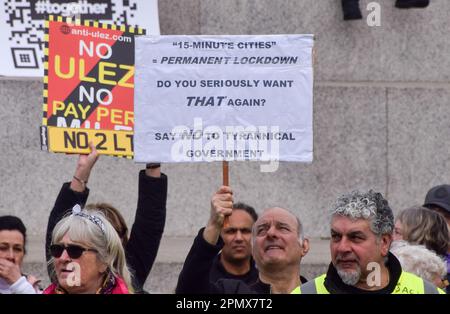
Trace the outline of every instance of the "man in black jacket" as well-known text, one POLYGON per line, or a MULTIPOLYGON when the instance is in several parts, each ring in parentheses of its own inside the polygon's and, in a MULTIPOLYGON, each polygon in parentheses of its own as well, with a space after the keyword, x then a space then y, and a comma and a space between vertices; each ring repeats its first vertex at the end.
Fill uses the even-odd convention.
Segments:
POLYGON ((243 203, 237 203, 233 205, 231 191, 229 187, 223 187, 214 194, 211 203, 211 208, 210 217, 206 226, 200 230, 194 242, 186 259, 184 267, 177 283, 176 293, 193 293, 190 287, 196 284, 196 280, 195 276, 189 279, 190 275, 185 272, 189 270, 191 264, 206 271, 209 269, 209 280, 214 283, 221 279, 232 279, 241 280, 246 283, 250 284, 255 283, 258 277, 258 273, 251 255, 251 231, 254 223, 258 217, 253 207, 243 203), (231 210, 226 206, 232 206, 231 210))
MULTIPOLYGON (((166 214, 167 186, 167 176, 160 172, 160 164, 148 164, 146 170, 141 170, 139 174, 139 192, 135 220, 128 239, 128 229, 121 214, 109 204, 101 204, 100 208, 95 204, 88 208, 96 208, 104 211, 106 216, 111 222, 120 236, 125 250, 127 263, 133 275, 133 287, 136 293, 144 293, 143 287, 152 267, 158 251, 165 224, 166 214)), ((87 183, 93 168, 99 156, 94 145, 90 142, 91 152, 87 155, 79 155, 76 170, 71 182, 64 183, 59 193, 54 206, 50 214, 47 227, 46 242, 46 257, 47 261, 51 258, 49 250, 53 230, 58 221, 62 218, 77 204, 83 207, 86 203, 89 193, 87 183)))
MULTIPOLYGON (((264 211, 263 215, 253 224, 251 239, 253 246, 253 256, 259 272, 257 280, 252 282, 230 278, 221 279, 215 282, 210 279, 209 271, 213 264, 213 258, 205 258, 204 254, 196 254, 195 243, 188 255, 178 280, 176 293, 262 293, 289 293, 301 283, 305 281, 300 275, 300 262, 303 256, 308 252, 309 246, 308 240, 303 238, 301 222, 290 211, 280 208, 271 208, 264 211)), ((214 196, 211 203, 212 212, 217 213, 213 216, 219 225, 223 225, 225 218, 234 213, 231 188, 223 186, 214 196)), ((208 238, 208 232, 205 227, 202 238, 208 238)), ((210 238, 211 241, 217 240, 218 236, 216 233, 216 238, 210 238)))

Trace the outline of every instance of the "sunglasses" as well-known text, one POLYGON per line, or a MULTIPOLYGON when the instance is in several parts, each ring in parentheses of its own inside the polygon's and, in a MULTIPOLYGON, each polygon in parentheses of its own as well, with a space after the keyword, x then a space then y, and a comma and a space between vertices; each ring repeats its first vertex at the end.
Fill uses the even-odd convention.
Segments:
POLYGON ((71 244, 66 246, 61 244, 54 244, 50 246, 50 251, 51 255, 55 258, 59 258, 62 254, 65 249, 67 253, 70 258, 75 259, 79 258, 83 253, 85 251, 87 251, 98 252, 98 251, 94 249, 86 248, 76 245, 71 244))

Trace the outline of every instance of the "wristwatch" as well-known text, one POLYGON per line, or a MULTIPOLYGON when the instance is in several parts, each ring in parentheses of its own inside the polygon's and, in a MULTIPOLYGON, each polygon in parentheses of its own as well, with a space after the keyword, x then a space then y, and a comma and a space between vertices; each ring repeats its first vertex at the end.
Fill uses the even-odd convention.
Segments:
POLYGON ((161 167, 161 164, 159 163, 147 163, 146 165, 146 169, 155 169, 161 167))

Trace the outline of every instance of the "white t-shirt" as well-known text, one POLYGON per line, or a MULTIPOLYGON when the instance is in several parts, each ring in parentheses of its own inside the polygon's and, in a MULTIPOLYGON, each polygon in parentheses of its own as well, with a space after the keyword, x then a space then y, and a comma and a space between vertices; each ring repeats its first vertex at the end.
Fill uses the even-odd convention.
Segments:
POLYGON ((37 293, 33 286, 27 280, 25 276, 21 276, 16 282, 11 285, 8 284, 4 279, 0 278, 0 294, 35 294, 37 293))

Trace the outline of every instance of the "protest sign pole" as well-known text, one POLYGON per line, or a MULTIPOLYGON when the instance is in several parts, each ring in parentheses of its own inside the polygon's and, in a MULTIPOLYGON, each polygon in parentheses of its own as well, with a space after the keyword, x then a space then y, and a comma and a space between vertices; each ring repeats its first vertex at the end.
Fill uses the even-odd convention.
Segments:
POLYGON ((229 168, 228 161, 226 161, 224 160, 222 165, 223 171, 223 185, 225 186, 229 186, 229 168))
MULTIPOLYGON (((222 163, 223 177, 223 185, 225 186, 229 186, 229 166, 228 161, 224 160, 222 163)), ((228 227, 229 221, 228 222, 228 217, 227 215, 224 219, 223 228, 224 228, 228 227)))

